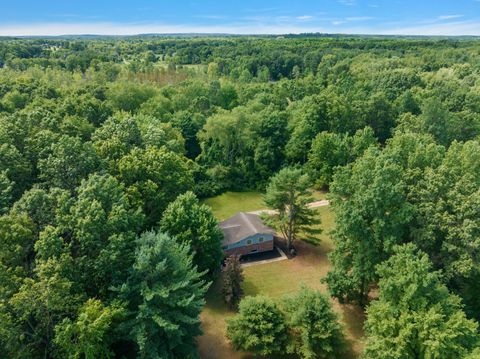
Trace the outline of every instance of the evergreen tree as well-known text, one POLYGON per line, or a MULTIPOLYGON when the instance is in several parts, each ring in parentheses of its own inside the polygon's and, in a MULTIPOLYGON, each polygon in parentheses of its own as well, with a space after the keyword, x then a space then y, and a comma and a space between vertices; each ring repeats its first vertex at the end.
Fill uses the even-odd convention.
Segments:
POLYGON ((201 334, 199 315, 205 303, 204 298, 208 286, 193 264, 193 259, 188 245, 179 243, 172 238, 163 233, 146 232, 137 239, 134 264, 128 282, 121 287, 122 297, 128 301, 129 317, 127 325, 130 329, 130 339, 138 347, 137 357, 146 359, 191 358, 196 357, 196 344, 195 337, 201 334))
POLYGON ((273 176, 268 186, 264 201, 271 208, 275 209, 278 213, 273 215, 268 221, 275 227, 280 230, 286 239, 288 250, 292 250, 291 249, 300 232, 312 235, 320 232, 312 227, 320 221, 315 217, 316 211, 308 207, 308 204, 313 201, 309 187, 310 183, 308 175, 304 174, 301 169, 291 168, 285 168, 273 176))

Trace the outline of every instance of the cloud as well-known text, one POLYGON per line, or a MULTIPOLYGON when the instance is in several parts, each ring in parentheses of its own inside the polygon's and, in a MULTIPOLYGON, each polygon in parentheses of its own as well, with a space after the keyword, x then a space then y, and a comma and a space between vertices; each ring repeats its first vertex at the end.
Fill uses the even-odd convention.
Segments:
POLYGON ((415 26, 411 26, 392 28, 381 30, 379 33, 397 35, 417 35, 440 36, 458 36, 467 35, 480 36, 480 21, 470 20, 472 21, 462 21, 421 25, 415 26))
MULTIPOLYGON (((442 15, 437 17, 438 20, 447 20, 461 18, 465 16, 463 15, 442 15)), ((477 0, 479 1, 480 1, 480 0, 477 0)))
POLYGON ((356 5, 356 0, 338 0, 339 3, 343 5, 349 6, 353 6, 356 5))
POLYGON ((294 33, 317 32, 326 32, 326 29, 320 26, 300 26, 293 22, 283 21, 278 21, 270 23, 260 21, 254 22, 240 22, 222 25, 202 25, 180 24, 152 23, 119 23, 103 22, 81 23, 52 23, 18 24, 0 24, 0 36, 47 36, 91 34, 102 35, 134 35, 151 33, 166 34, 189 33, 208 33, 231 34, 277 34, 294 33))
POLYGON ((345 20, 348 21, 367 21, 375 19, 373 18, 375 17, 363 16, 358 16, 356 17, 346 17, 345 20))
POLYGON ((313 16, 307 15, 303 15, 301 16, 297 16, 296 19, 299 20, 304 21, 313 20, 314 18, 313 16))
POLYGON ((432 23, 419 23, 407 25, 403 22, 396 22, 373 24, 367 21, 369 17, 330 18, 310 17, 310 15, 301 15, 297 16, 260 16, 245 18, 214 24, 197 24, 138 22, 121 23, 109 22, 68 22, 10 24, 0 23, 0 36, 33 36, 94 34, 103 35, 133 35, 149 33, 171 34, 182 33, 213 33, 236 34, 277 34, 314 32, 329 33, 358 34, 414 35, 475 35, 480 36, 480 23, 479 19, 460 21, 447 21, 432 23))

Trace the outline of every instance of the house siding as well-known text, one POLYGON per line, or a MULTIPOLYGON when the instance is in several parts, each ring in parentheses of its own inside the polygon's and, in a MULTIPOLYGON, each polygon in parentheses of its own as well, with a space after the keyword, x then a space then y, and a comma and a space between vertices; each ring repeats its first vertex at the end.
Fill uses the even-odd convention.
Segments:
POLYGON ((273 234, 255 234, 244 239, 236 243, 228 245, 223 247, 224 251, 227 256, 232 255, 243 255, 248 254, 254 252, 260 252, 269 251, 273 250, 274 246, 274 238, 273 234))

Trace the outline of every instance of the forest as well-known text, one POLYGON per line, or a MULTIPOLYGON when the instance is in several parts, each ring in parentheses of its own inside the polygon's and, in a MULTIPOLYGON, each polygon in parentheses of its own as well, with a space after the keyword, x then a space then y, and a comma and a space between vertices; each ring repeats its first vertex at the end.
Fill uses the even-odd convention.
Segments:
MULTIPOLYGON (((201 317, 207 291, 219 275, 229 275, 229 304, 239 313, 227 321, 227 337, 234 349, 266 357, 319 358, 343 358, 344 334, 330 301, 358 305, 366 315, 361 358, 398 359, 480 359, 480 41, 466 38, 393 38, 312 36, 172 36, 20 38, 0 38, 0 357, 16 359, 51 358, 198 358, 197 339, 202 334, 201 317), (230 191, 257 191, 265 193, 265 203, 280 210, 272 225, 283 226, 286 194, 297 190, 293 206, 304 206, 311 190, 326 190, 335 218, 335 229, 330 233, 334 246, 329 258, 331 269, 323 280, 329 291, 322 293, 305 287, 278 303, 267 296, 242 296, 242 274, 234 257, 224 261, 218 220, 203 200, 230 191)), ((299 234, 315 223, 306 211, 296 211, 299 234)))

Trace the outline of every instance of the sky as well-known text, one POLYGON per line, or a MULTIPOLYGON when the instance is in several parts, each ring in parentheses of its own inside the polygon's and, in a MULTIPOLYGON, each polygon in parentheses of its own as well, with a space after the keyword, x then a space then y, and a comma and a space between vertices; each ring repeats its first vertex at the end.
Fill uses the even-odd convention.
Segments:
POLYGON ((153 33, 218 33, 241 34, 278 34, 311 32, 357 34, 440 35, 480 35, 480 0, 298 0, 203 0, 199 1, 187 0, 37 0, 0 0, 0 35, 56 35, 81 34, 126 35, 153 33))

